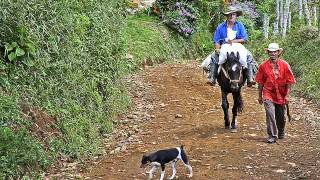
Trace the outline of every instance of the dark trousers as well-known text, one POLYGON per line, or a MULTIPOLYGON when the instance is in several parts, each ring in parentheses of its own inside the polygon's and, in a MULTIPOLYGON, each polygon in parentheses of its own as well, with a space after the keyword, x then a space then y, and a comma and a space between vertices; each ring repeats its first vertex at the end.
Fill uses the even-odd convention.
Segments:
POLYGON ((267 132, 269 136, 277 137, 278 133, 281 134, 285 133, 284 132, 286 120, 285 115, 286 110, 286 106, 277 104, 274 103, 269 100, 265 100, 264 103, 264 105, 266 113, 266 118, 267 132))

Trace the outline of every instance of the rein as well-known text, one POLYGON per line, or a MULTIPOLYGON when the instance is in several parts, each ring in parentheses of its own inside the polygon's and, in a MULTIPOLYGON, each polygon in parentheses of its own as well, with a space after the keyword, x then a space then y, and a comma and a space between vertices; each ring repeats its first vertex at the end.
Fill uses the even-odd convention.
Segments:
POLYGON ((241 81, 242 75, 242 67, 240 70, 240 75, 238 80, 234 80, 230 78, 230 77, 222 65, 221 68, 226 78, 231 82, 239 83, 241 81))

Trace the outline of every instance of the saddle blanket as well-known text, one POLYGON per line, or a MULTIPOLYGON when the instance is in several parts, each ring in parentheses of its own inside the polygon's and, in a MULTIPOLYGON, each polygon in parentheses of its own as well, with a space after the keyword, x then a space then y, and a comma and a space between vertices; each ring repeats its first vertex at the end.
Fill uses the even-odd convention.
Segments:
POLYGON ((247 67, 247 62, 248 50, 240 43, 232 43, 232 45, 228 44, 223 44, 221 47, 220 51, 219 60, 218 64, 220 65, 226 62, 227 57, 227 53, 229 53, 234 52, 236 56, 238 51, 239 52, 240 58, 240 62, 246 69, 247 67))

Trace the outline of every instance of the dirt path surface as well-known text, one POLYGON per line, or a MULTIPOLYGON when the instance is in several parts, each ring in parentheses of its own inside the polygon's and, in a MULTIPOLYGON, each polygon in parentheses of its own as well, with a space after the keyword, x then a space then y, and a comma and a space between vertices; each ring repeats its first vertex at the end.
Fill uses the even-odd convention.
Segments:
MULTIPOLYGON (((223 114, 220 104, 220 88, 207 85, 198 62, 191 62, 178 64, 164 64, 146 68, 142 73, 128 79, 130 90, 134 105, 128 114, 122 116, 114 123, 118 124, 112 137, 106 139, 105 146, 106 152, 103 158, 99 158, 82 178, 89 179, 122 180, 147 179, 146 169, 139 168, 143 154, 166 148, 176 147, 183 144, 194 172, 193 180, 228 179, 320 179, 320 140, 319 136, 320 130, 317 125, 320 120, 319 109, 302 98, 293 98, 291 105, 291 111, 293 118, 292 124, 287 123, 287 133, 284 140, 279 140, 274 144, 267 144, 264 108, 257 103, 257 89, 244 87, 242 93, 245 106, 244 111, 238 118, 239 131, 231 134, 230 130, 224 129, 223 114)), ((178 162, 177 173, 177 179, 187 179, 187 171, 182 162, 178 162)), ((172 173, 171 164, 167 164, 165 179, 169 178, 172 173)), ((154 179, 159 179, 160 173, 159 169, 154 179)))

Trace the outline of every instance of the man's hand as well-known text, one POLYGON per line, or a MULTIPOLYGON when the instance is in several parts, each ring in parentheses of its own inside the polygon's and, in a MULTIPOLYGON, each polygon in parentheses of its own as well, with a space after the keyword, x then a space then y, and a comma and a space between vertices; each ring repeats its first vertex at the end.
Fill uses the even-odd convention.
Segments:
POLYGON ((286 103, 289 103, 290 97, 288 93, 285 97, 286 103))
POLYGON ((258 95, 259 99, 258 97, 258 102, 261 106, 263 104, 263 100, 262 95, 263 97, 262 93, 263 89, 263 85, 259 84, 258 85, 258 95))
POLYGON ((232 45, 233 41, 229 39, 228 39, 227 43, 231 45, 232 45))
POLYGON ((263 100, 262 97, 259 96, 258 101, 261 106, 263 104, 263 100))

